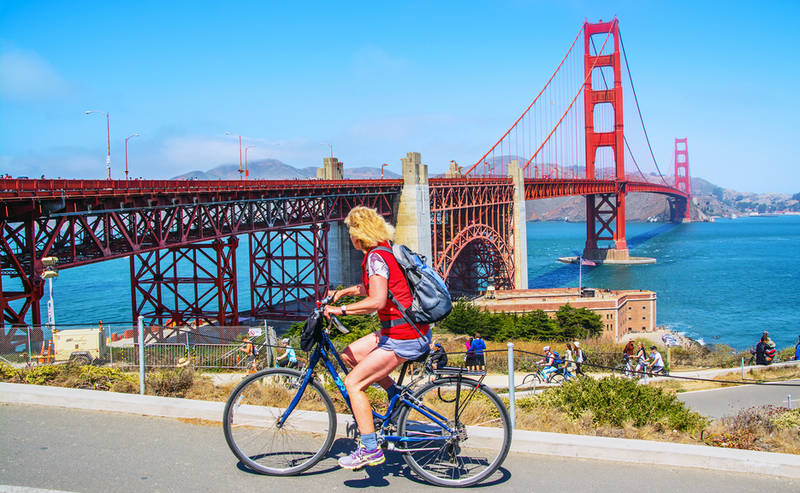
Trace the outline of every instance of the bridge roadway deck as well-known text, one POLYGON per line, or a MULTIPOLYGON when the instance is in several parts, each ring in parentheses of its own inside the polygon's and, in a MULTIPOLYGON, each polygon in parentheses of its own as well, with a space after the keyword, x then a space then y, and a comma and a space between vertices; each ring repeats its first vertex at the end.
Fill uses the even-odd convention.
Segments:
MULTIPOLYGON (((443 490, 418 482, 397 453, 389 453, 386 464, 358 472, 348 472, 337 467, 335 459, 349 450, 352 441, 337 438, 331 455, 308 473, 299 477, 268 477, 254 474, 240 467, 227 447, 219 426, 161 418, 35 406, 7 405, 0 405, 0 421, 3 425, 0 435, 0 491, 9 491, 8 485, 76 492, 203 491, 292 491, 322 487, 326 491, 354 491, 372 488, 400 492, 435 492, 443 490)), ((723 473, 680 468, 627 464, 516 453, 510 453, 502 469, 489 482, 470 490, 501 492, 603 492, 616 493, 621 491, 730 493, 759 491, 794 492, 800 490, 800 481, 753 474, 723 473)))

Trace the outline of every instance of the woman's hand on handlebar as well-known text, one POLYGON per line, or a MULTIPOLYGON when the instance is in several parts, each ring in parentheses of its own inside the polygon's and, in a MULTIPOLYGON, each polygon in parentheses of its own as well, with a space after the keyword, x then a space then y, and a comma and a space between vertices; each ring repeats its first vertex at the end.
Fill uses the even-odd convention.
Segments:
POLYGON ((343 313, 342 307, 338 306, 336 306, 326 305, 323 313, 326 318, 330 319, 331 314, 332 315, 341 316, 343 313))

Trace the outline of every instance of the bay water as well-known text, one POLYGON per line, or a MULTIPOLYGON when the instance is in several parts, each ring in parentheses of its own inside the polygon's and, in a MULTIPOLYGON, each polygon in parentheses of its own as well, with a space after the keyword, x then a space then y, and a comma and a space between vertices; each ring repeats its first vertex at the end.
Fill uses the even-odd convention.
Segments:
MULTIPOLYGON (((800 319, 796 306, 800 298, 800 216, 722 218, 713 223, 666 224, 660 223, 627 223, 627 236, 631 255, 657 258, 657 263, 645 265, 583 267, 583 286, 612 289, 647 289, 657 292, 657 323, 709 344, 723 343, 741 349, 755 345, 763 330, 767 330, 780 348, 795 344, 800 333, 800 319)), ((131 323, 131 300, 128 259, 119 259, 62 271, 54 284, 56 324, 95 324, 99 320, 122 327, 131 323)), ((557 257, 571 256, 582 250, 585 242, 585 223, 529 222, 527 226, 529 288, 578 286, 578 265, 557 263, 557 257)), ((239 310, 249 309, 249 271, 246 238, 242 237, 237 255, 239 310)), ((42 304, 42 321, 46 320, 47 289, 42 304)))

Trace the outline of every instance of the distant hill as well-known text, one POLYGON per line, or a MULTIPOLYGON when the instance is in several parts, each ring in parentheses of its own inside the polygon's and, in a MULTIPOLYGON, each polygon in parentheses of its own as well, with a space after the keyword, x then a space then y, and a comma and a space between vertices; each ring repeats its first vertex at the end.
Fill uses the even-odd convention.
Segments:
MULTIPOLYGON (((693 215, 694 220, 706 220, 712 216, 727 216, 742 215, 756 212, 767 213, 782 211, 800 211, 800 193, 793 195, 772 193, 760 194, 734 191, 717 186, 701 178, 691 177, 694 204, 693 215)), ((528 201, 526 207, 528 220, 539 221, 585 221, 585 201, 583 197, 565 197, 558 198, 528 201)), ((648 220, 669 221, 669 205, 665 196, 659 194, 643 193, 629 193, 626 199, 626 219, 632 221, 644 221, 648 220)), ((661 182, 660 175, 645 175, 648 181, 661 182)), ((668 176, 663 179, 670 184, 674 183, 674 177, 668 176)))
MULTIPOLYGON (((278 180, 315 178, 317 167, 296 168, 276 159, 265 159, 248 162, 249 179, 273 179, 278 180)), ((182 174, 171 179, 176 179, 219 180, 217 179, 231 180, 240 179, 239 164, 222 164, 206 171, 197 170, 182 174)), ((379 178, 381 174, 380 167, 366 167, 348 168, 345 163, 344 170, 344 177, 352 179, 364 179, 379 178)), ((384 169, 384 178, 400 178, 400 175, 384 169)))

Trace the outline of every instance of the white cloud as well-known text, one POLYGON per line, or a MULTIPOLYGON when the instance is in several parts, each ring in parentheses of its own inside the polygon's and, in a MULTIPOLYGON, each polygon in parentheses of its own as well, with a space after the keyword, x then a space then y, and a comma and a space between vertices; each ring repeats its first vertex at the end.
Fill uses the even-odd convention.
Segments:
POLYGON ((0 96, 7 99, 28 101, 53 98, 61 95, 67 90, 67 83, 46 60, 33 51, 14 49, 4 49, 0 54, 0 96))

